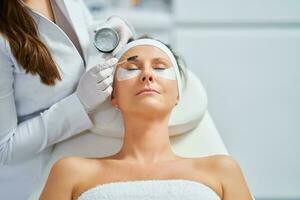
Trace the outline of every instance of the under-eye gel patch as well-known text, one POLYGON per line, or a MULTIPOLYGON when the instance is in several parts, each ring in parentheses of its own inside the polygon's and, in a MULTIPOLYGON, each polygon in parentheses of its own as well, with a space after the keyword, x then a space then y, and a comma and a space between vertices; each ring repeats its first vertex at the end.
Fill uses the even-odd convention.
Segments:
POLYGON ((171 80, 176 80, 176 74, 174 68, 175 67, 168 67, 170 68, 159 69, 155 69, 154 67, 153 72, 157 77, 159 77, 171 80))
POLYGON ((120 66, 117 70, 116 76, 118 81, 121 81, 131 79, 137 77, 141 72, 141 70, 139 69, 126 69, 121 67, 120 66))
MULTIPOLYGON (((127 69, 120 67, 117 70, 116 76, 118 81, 121 81, 131 79, 137 77, 141 72, 141 70, 139 69, 127 69)), ((176 74, 173 66, 168 68, 164 68, 152 69, 152 73, 157 77, 158 77, 171 80, 176 80, 176 74)))

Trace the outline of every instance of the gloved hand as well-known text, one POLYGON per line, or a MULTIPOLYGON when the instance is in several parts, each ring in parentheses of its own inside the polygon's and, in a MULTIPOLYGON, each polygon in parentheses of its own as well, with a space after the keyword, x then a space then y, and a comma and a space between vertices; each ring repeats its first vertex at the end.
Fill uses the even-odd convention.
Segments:
POLYGON ((76 93, 84 107, 87 112, 91 112, 99 105, 105 101, 112 91, 113 74, 114 68, 118 60, 115 58, 111 58, 101 65, 97 65, 90 69, 81 76, 79 83, 76 90, 76 93))
POLYGON ((120 17, 115 15, 113 15, 107 19, 104 26, 107 26, 112 28, 119 34, 120 40, 119 44, 118 45, 114 50, 112 53, 112 56, 115 56, 118 51, 126 44, 127 44, 129 39, 134 39, 135 35, 135 31, 133 27, 126 21, 120 17))

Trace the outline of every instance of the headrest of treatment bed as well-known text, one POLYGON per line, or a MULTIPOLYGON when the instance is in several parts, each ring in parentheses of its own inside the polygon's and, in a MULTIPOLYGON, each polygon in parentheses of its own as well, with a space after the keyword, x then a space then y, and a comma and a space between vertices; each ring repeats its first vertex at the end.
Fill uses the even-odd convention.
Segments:
MULTIPOLYGON (((201 82, 191 71, 187 69, 186 71, 187 77, 187 82, 186 86, 182 92, 182 96, 177 106, 172 111, 169 123, 170 136, 182 134, 187 132, 192 129, 196 127, 201 120, 204 114, 207 109, 207 97, 206 92, 201 82)), ((91 117, 95 125, 90 131, 101 135, 113 137, 123 137, 124 131, 123 121, 120 112, 113 107, 110 102, 110 98, 108 98, 95 112, 91 117)))

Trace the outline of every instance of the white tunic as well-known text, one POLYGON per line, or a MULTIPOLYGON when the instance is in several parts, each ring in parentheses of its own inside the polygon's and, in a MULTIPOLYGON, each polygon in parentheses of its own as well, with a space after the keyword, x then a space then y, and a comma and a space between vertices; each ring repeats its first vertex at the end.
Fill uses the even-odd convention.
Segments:
POLYGON ((29 10, 29 13, 36 22, 40 37, 51 53, 61 75, 62 81, 58 81, 55 86, 48 86, 41 83, 38 75, 33 75, 26 73, 22 66, 17 63, 10 49, 8 41, 0 34, 0 195, 0 199, 25 199, 33 189, 37 178, 41 175, 42 170, 47 161, 53 145, 82 131, 92 127, 92 123, 83 106, 74 92, 81 76, 85 71, 84 61, 87 62, 87 50, 91 44, 88 32, 88 21, 91 17, 85 15, 83 2, 79 0, 56 0, 58 5, 69 20, 76 33, 83 52, 82 58, 75 46, 63 30, 55 24, 36 12, 29 10))
POLYGON ((216 192, 209 187, 199 182, 187 180, 176 179, 174 180, 148 180, 138 181, 116 182, 106 184, 102 184, 90 189, 83 193, 79 196, 78 200, 142 200, 206 200, 220 200, 220 198, 216 192))

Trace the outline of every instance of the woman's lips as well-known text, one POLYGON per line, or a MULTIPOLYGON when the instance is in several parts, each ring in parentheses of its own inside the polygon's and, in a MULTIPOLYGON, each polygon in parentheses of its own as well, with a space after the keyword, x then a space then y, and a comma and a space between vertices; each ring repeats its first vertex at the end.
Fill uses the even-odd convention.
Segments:
POLYGON ((135 95, 146 94, 151 94, 155 93, 159 94, 159 92, 157 90, 153 89, 144 89, 140 91, 135 95))

